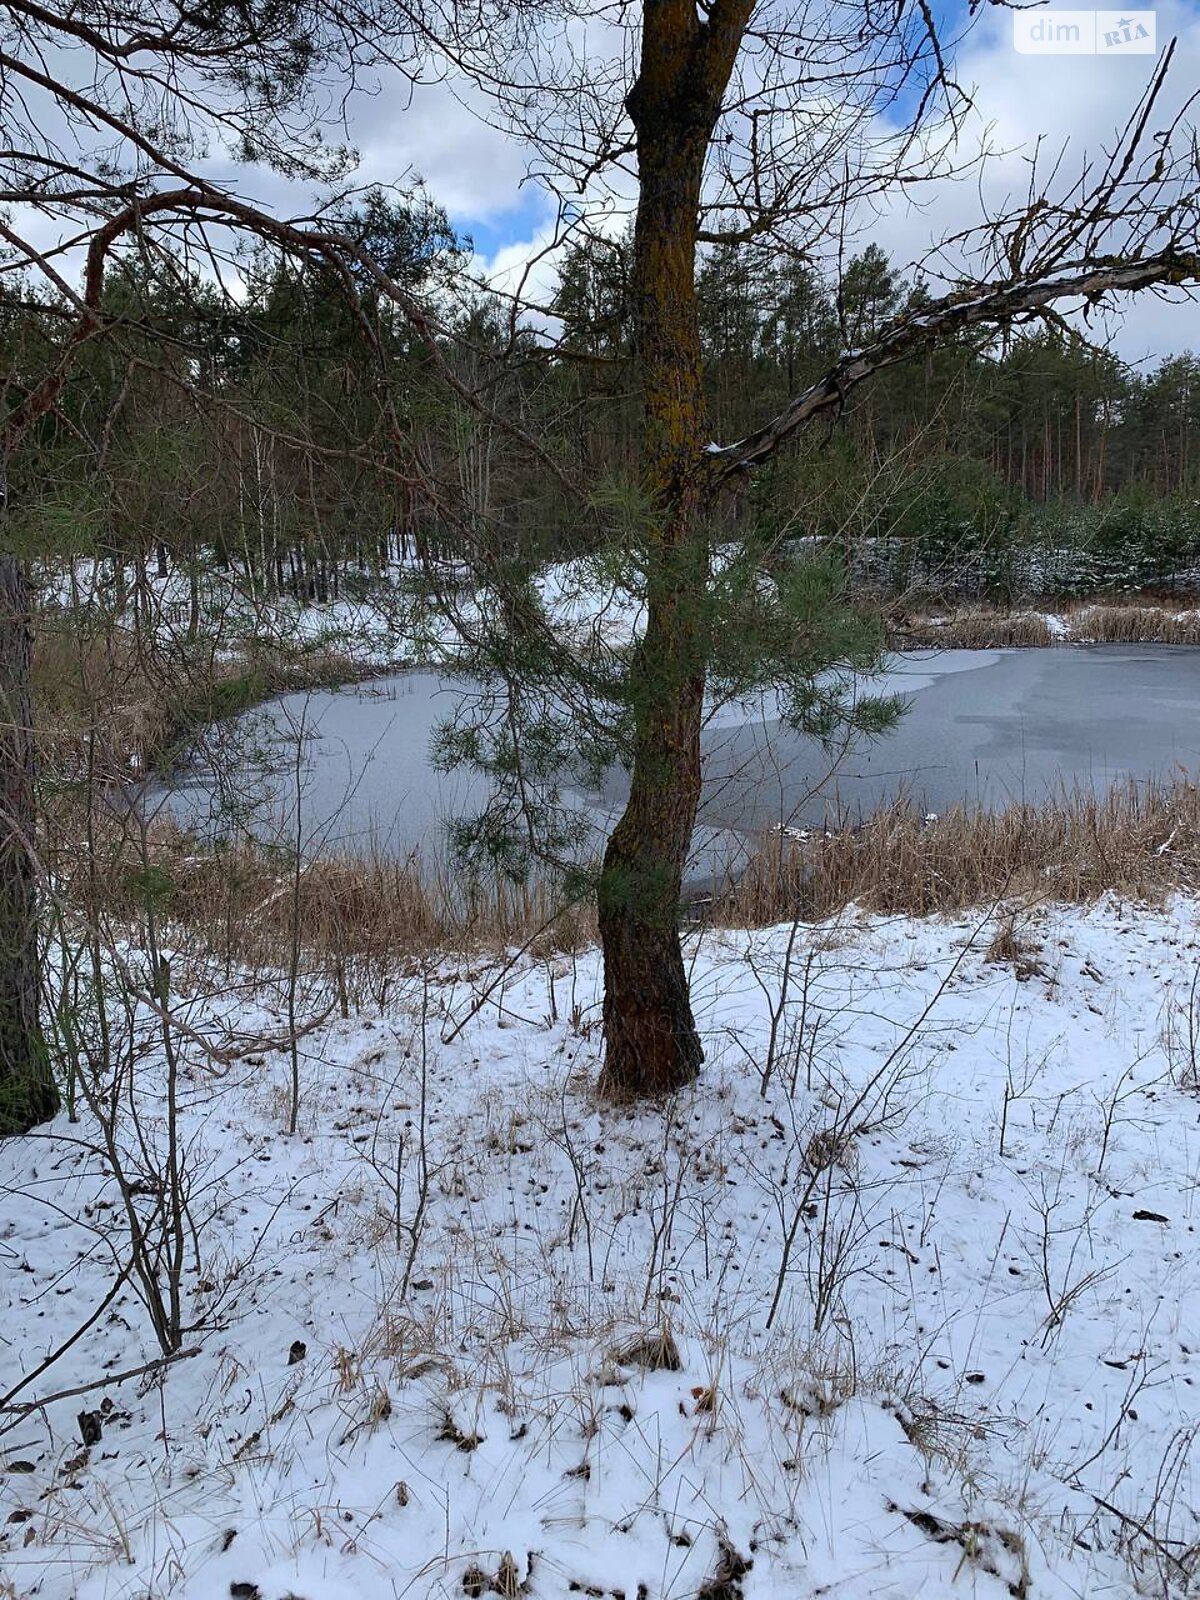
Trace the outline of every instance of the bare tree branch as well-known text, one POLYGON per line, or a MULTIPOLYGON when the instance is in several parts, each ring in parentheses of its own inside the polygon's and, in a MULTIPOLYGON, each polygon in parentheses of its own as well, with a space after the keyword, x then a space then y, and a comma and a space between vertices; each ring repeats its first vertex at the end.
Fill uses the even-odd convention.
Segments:
POLYGON ((1133 260, 1117 258, 1095 263, 1081 262, 1062 267, 1045 278, 993 284, 952 294, 895 323, 871 344, 844 357, 819 380, 800 393, 772 420, 734 445, 725 448, 709 447, 719 480, 766 462, 790 437, 816 417, 841 407, 853 387, 914 353, 973 328, 1001 328, 1018 321, 1046 314, 1058 302, 1081 298, 1093 303, 1108 295, 1162 287, 1200 284, 1200 252, 1171 250, 1133 260))

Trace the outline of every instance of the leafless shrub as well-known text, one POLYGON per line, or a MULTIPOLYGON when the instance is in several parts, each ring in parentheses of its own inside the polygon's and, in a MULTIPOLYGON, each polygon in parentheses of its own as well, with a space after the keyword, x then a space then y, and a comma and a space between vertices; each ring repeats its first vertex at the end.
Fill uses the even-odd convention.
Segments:
POLYGON ((814 1331, 819 1334, 827 1321, 840 1317, 847 1283, 862 1267, 861 1249, 875 1223, 857 1186, 853 1157, 855 1142, 860 1136, 903 1121, 911 1109, 914 1080, 924 1068, 916 1061, 915 1046, 925 1038, 928 1022, 975 945, 978 928, 947 967, 921 1011, 901 1032, 891 1050, 862 1085, 839 1092, 831 1082, 824 1086, 834 1118, 818 1122, 800 1118, 791 1100, 791 1145, 780 1180, 769 1185, 780 1228, 780 1253, 775 1285, 765 1325, 770 1331, 780 1310, 798 1247, 809 1293, 814 1331))
POLYGON ((1099 1207, 1093 1203, 1088 1204, 1082 1215, 1063 1214, 1067 1203, 1064 1172, 1060 1171, 1052 1180, 1043 1174, 1036 1199, 1031 1196, 1031 1207, 1038 1224, 1025 1240, 1025 1248, 1038 1271, 1047 1307, 1047 1314, 1043 1324, 1043 1346, 1047 1346, 1077 1301, 1108 1275, 1107 1269, 1087 1269, 1079 1263, 1080 1254, 1087 1251, 1093 1218, 1099 1207))
POLYGON ((396 1074, 389 1085, 388 1099, 394 1097, 402 1074, 415 1070, 417 1099, 414 1118, 407 1118, 394 1137, 394 1145, 384 1144, 388 1124, 378 1120, 368 1158, 388 1195, 390 1215, 386 1217, 386 1229, 393 1241, 401 1265, 396 1294, 401 1303, 407 1298, 421 1245, 435 1171, 431 1168, 429 1141, 429 1084, 430 972, 428 967, 421 973, 417 1024, 411 1040, 403 1050, 401 1072, 396 1074))
MULTIPOLYGON (((763 972, 760 960, 752 947, 747 953, 747 963, 755 982, 767 1000, 769 1024, 765 1055, 761 1063, 754 1063, 760 1079, 760 1096, 765 1099, 777 1068, 784 1061, 790 1065, 790 1092, 795 1095, 801 1064, 807 1064, 807 1087, 811 1088, 812 1065, 821 1018, 817 1017, 809 1027, 811 981, 819 950, 815 945, 809 945, 804 956, 798 1016, 792 1013, 792 993, 801 920, 794 916, 776 983, 772 981, 772 974, 763 972)), ((734 1042, 744 1049, 735 1034, 734 1042)))
POLYGON ((1164 1035, 1164 1049, 1172 1076, 1179 1087, 1188 1092, 1200 1091, 1200 966, 1198 966, 1188 987, 1186 999, 1182 1004, 1168 1007, 1164 1035))
POLYGON ((1199 1430, 1196 1424, 1190 1423, 1180 1427, 1170 1440, 1158 1464, 1147 1510, 1143 1518, 1125 1518, 1126 1529, 1139 1536, 1130 1553, 1136 1569, 1152 1575, 1157 1588, 1165 1600, 1174 1593, 1193 1591, 1200 1572, 1200 1543, 1193 1537, 1179 1537, 1181 1531, 1193 1536, 1195 1520, 1184 1489, 1189 1473, 1192 1453, 1199 1430))

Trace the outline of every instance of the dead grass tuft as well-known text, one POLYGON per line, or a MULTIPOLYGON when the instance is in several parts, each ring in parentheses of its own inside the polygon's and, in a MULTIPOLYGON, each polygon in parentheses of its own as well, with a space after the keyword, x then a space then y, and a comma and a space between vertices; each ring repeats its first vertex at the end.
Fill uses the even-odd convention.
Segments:
POLYGON ((976 1521, 951 1522, 926 1509, 909 1509, 892 1502, 888 1507, 937 1544, 957 1544, 963 1552, 960 1567, 965 1562, 1006 1583, 1008 1593, 1016 1600, 1025 1600, 1029 1593, 1030 1575, 1025 1542, 1020 1534, 1007 1528, 976 1521))
POLYGON ((744 1593, 742 1581, 753 1566, 753 1560, 742 1555, 723 1534, 718 1534, 718 1558, 716 1570, 712 1577, 705 1581, 697 1593, 696 1600, 742 1600, 744 1593))
POLYGON ((650 1371, 666 1370, 675 1372, 681 1370, 682 1362, 678 1346, 671 1332, 665 1328, 649 1334, 639 1336, 620 1348, 615 1354, 616 1361, 621 1365, 636 1365, 650 1371))
POLYGON ((807 1170, 814 1173, 824 1171, 835 1166, 854 1166, 855 1131, 837 1126, 832 1126, 814 1131, 805 1148, 804 1157, 807 1170))
POLYGON ((459 1426, 449 1409, 445 1409, 442 1414, 441 1426, 435 1436, 436 1441, 450 1443, 460 1452, 471 1453, 483 1443, 483 1435, 466 1431, 459 1426))
POLYGON ((1014 917, 1010 916, 1002 920, 990 942, 984 957, 985 961, 995 964, 1008 964, 1015 963, 1022 953, 1022 947, 1016 938, 1014 917))
POLYGON ((1001 918, 984 955, 984 961, 993 964, 1011 966, 1019 980, 1045 975, 1045 968, 1039 958, 1042 946, 1020 934, 1017 928, 1017 912, 1009 912, 1001 918))
POLYGON ((524 1590, 519 1574, 519 1570, 515 1559, 510 1551, 504 1551, 493 1585, 497 1594, 504 1600, 518 1600, 524 1590))

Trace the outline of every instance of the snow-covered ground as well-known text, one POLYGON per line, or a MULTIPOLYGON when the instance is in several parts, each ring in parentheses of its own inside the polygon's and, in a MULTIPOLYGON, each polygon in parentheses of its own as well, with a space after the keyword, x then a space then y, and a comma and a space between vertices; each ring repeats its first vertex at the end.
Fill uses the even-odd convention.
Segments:
MULTIPOLYGON (((500 983, 492 963, 446 964, 401 980, 382 1012, 322 1020, 298 1044, 299 1134, 286 1134, 292 1067, 280 989, 237 981, 177 952, 171 1032, 181 1064, 179 1144, 188 1199, 183 1357, 121 1381, 160 1353, 132 1278, 104 1304, 127 1258, 123 1213, 90 1113, 0 1146, 0 1394, 103 1309, 78 1340, 0 1411, 0 1595, 48 1600, 157 1597, 346 1600, 479 1594, 726 1600, 1105 1597, 1186 1592, 1200 1535, 1194 1437, 1200 1422, 1200 1098, 1193 1086, 1200 907, 1183 899, 1161 912, 1119 904, 1031 910, 987 960, 997 918, 915 921, 848 916, 826 927, 694 934, 689 945, 695 1001, 709 1056, 700 1082, 670 1104, 621 1111, 596 1104, 598 962, 594 953, 520 959, 500 983), (79 1412, 98 1413, 96 1443, 81 1443, 79 1412)), ((120 1106, 116 1136, 142 1216, 151 1216, 166 1160, 161 1021, 146 1005, 109 1046, 120 1106)))

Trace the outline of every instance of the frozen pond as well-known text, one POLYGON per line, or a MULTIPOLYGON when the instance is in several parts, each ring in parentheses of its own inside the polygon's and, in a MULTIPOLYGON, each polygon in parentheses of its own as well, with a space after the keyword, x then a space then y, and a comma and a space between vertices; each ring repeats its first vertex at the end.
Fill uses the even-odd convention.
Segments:
MULTIPOLYGON (((903 693, 909 708, 895 729, 875 741, 860 741, 836 756, 779 724, 771 705, 722 708, 710 717, 705 739, 705 781, 693 877, 698 881, 738 857, 763 830, 778 824, 823 826, 831 818, 856 821, 902 794, 933 813, 963 802, 995 809, 1081 784, 1102 791, 1117 781, 1200 773, 1200 649, 1162 646, 1096 646, 1034 650, 921 652, 891 659, 888 674, 863 689, 903 693)), ((210 836, 248 827, 258 835, 306 851, 375 848, 397 855, 436 856, 442 849, 442 821, 479 808, 484 783, 466 773, 438 774, 428 760, 431 734, 451 713, 461 688, 431 672, 413 671, 344 689, 287 695, 217 731, 212 762, 146 794, 150 807, 165 806, 184 824, 210 836)), ((575 797, 603 826, 623 801, 625 775, 614 771, 600 792, 575 797)))

